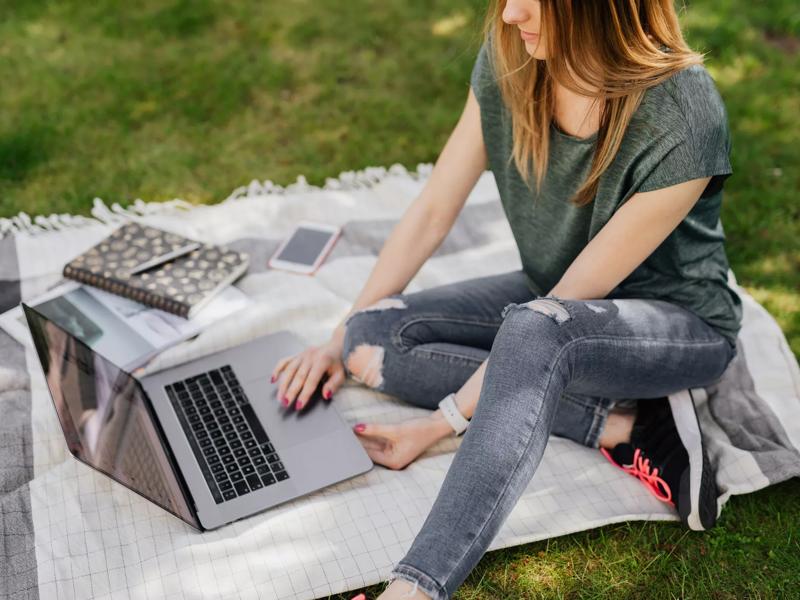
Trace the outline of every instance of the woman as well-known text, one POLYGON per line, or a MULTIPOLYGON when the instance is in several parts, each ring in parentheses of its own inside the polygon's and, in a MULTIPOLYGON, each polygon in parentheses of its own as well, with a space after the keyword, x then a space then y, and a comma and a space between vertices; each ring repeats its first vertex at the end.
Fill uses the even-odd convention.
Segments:
POLYGON ((607 459, 640 479, 656 497, 675 506, 684 523, 695 530, 712 527, 717 516, 715 478, 705 454, 693 403, 667 402, 667 394, 716 382, 735 355, 742 303, 727 283, 728 265, 719 215, 723 181, 731 174, 725 107, 699 56, 685 45, 671 0, 499 0, 490 9, 466 105, 423 190, 391 234, 351 312, 326 344, 280 360, 273 373, 285 403, 301 409, 326 373, 323 394, 328 399, 348 374, 366 385, 436 412, 397 425, 357 424, 354 428, 375 463, 401 469, 439 439, 468 427, 428 517, 380 598, 450 598, 480 559, 533 476, 551 433, 600 449, 607 459), (502 203, 519 249, 523 269, 406 294, 399 293, 447 234, 487 162, 498 183, 502 203), (675 420, 691 435, 678 436, 675 420))

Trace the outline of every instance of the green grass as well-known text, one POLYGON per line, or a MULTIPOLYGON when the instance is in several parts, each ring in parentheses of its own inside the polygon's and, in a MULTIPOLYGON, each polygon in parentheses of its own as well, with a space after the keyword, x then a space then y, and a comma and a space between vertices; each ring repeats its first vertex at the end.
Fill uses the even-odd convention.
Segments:
MULTIPOLYGON (((800 480, 794 479, 749 495, 733 497, 723 511, 717 526, 708 532, 693 532, 676 523, 629 522, 487 553, 456 594, 457 600, 527 599, 531 598, 650 599, 695 598, 700 599, 797 598, 800 593, 800 516, 800 480)), ((385 589, 385 582, 361 590, 372 600, 385 589)), ((350 600, 356 591, 329 597, 337 600, 350 600)))
MULTIPOLYGON (((286 185, 302 173, 315 185, 343 171, 398 162, 408 167, 435 160, 460 113, 479 40, 478 29, 485 3, 477 0, 323 2, 307 0, 288 2, 189 0, 143 0, 134 4, 105 1, 0 0, 0 214, 89 213, 93 197, 125 204, 139 197, 150 202, 180 197, 199 204, 218 201, 254 178, 286 185)), ((707 64, 727 105, 733 136, 734 176, 727 181, 722 216, 730 261, 740 283, 772 313, 786 334, 796 357, 800 355, 800 10, 796 1, 693 0, 681 18, 691 45, 708 53, 707 64)), ((461 599, 558 597, 617 598, 754 598, 797 597, 800 593, 800 480, 795 479, 754 494, 731 498, 715 531, 691 533, 674 523, 631 523, 612 526, 487 554, 456 596, 461 599)), ((367 589, 372 599, 384 586, 367 589)))

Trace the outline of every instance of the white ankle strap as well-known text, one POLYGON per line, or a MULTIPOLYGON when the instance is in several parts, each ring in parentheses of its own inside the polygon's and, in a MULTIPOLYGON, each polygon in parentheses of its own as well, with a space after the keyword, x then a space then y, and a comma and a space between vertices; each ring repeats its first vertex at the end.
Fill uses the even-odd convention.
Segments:
POLYGON ((443 415, 454 430, 456 435, 457 436, 463 433, 469 425, 469 421, 461 414, 454 401, 455 393, 451 393, 439 402, 439 407, 442 411, 443 415))

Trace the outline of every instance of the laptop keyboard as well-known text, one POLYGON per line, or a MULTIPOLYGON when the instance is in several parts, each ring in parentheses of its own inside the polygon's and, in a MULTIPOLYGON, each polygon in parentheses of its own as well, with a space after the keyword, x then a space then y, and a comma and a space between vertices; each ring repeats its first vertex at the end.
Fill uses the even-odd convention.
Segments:
POLYGON ((290 478, 277 452, 268 437, 230 366, 226 366, 169 385, 165 388, 216 503, 227 501, 290 478))

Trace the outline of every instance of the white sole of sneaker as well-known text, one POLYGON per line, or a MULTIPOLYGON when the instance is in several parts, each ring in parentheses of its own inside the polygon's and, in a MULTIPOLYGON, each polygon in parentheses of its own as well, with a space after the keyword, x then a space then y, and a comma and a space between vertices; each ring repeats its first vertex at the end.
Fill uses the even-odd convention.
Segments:
MULTIPOLYGON (((717 516, 716 497, 711 518, 706 518, 705 524, 701 518, 700 499, 709 492, 704 488, 716 482, 703 482, 704 471, 703 456, 703 444, 694 401, 695 397, 705 397, 706 392, 704 388, 684 389, 668 396, 673 417, 680 438, 687 451, 689 459, 689 511, 685 514, 680 514, 691 530, 702 531, 713 526, 717 516)), ((682 506, 686 506, 686 502, 682 502, 682 506)))

